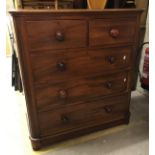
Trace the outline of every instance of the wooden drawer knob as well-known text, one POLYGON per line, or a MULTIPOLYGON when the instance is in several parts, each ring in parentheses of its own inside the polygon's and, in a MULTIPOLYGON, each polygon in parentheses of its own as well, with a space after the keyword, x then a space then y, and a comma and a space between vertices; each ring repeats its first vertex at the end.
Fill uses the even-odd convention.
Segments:
POLYGON ((62 123, 66 124, 67 123, 69 122, 69 118, 66 116, 61 116, 61 119, 62 123))
POLYGON ((62 61, 60 63, 59 61, 56 65, 58 70, 61 71, 65 71, 66 69, 66 63, 62 61))
POLYGON ((118 29, 112 29, 110 30, 110 34, 113 38, 117 38, 119 35, 120 34, 118 29))
POLYGON ((112 112, 112 108, 109 106, 105 106, 104 109, 106 113, 111 113, 112 112))
POLYGON ((112 88, 112 83, 111 82, 107 82, 106 85, 107 88, 110 89, 112 88))
POLYGON ((64 33, 60 31, 57 31, 55 34, 55 36, 56 40, 62 42, 60 41, 64 41, 65 37, 64 38, 64 33))
POLYGON ((110 64, 114 64, 115 62, 115 57, 111 56, 108 57, 108 61, 110 64))
POLYGON ((60 90, 59 93, 59 97, 62 99, 66 99, 68 95, 66 90, 60 90))

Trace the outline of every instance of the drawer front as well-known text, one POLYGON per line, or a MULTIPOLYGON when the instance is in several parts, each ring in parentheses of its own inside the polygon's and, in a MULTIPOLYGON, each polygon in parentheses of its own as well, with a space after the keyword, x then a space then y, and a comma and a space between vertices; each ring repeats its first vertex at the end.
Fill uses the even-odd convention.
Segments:
POLYGON ((64 49, 68 48, 85 47, 87 43, 87 28, 86 21, 78 20, 52 20, 50 21, 28 21, 26 22, 27 32, 27 36, 30 50, 36 50, 55 49, 64 49))
POLYGON ((97 49, 87 51, 85 50, 70 50, 56 51, 38 52, 31 55, 31 58, 33 73, 34 82, 37 84, 44 83, 60 82, 69 79, 73 79, 76 77, 89 76, 100 73, 104 73, 107 71, 115 71, 119 69, 120 70, 129 68, 131 64, 132 52, 132 47, 121 47, 119 48, 109 48, 101 49, 95 50, 97 49))
POLYGON ((130 43, 135 42, 135 41, 136 23, 134 19, 132 20, 120 20, 116 19, 108 20, 102 20, 98 19, 96 20, 90 21, 89 28, 90 33, 89 36, 89 42, 90 46, 99 46, 113 44, 117 44, 130 43))
POLYGON ((61 105, 62 104, 70 104, 81 100, 85 101, 91 98, 95 98, 102 97, 109 95, 112 95, 120 93, 126 92, 128 88, 128 82, 129 80, 128 73, 116 73, 118 74, 106 75, 107 76, 100 75, 78 79, 74 80, 70 79, 66 79, 62 82, 56 82, 50 85, 48 83, 45 85, 39 85, 35 87, 37 105, 39 110, 45 109, 49 107, 49 108, 55 106, 55 104, 61 105))
POLYGON ((81 129, 86 128, 97 125, 101 125, 102 124, 107 123, 125 118, 126 117, 124 116, 128 114, 129 104, 129 95, 121 95, 123 96, 119 96, 112 98, 102 100, 90 101, 79 104, 75 105, 77 106, 71 105, 58 109, 56 109, 52 111, 43 112, 38 114, 39 118, 40 130, 42 136, 53 134, 68 133, 66 132, 75 131, 81 129))

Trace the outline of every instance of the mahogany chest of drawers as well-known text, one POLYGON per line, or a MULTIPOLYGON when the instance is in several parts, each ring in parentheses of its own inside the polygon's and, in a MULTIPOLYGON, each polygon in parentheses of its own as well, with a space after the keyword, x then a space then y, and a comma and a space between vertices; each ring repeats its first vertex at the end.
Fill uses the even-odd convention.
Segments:
POLYGON ((141 10, 135 9, 124 9, 118 10, 104 10, 100 11, 94 10, 60 10, 56 11, 46 10, 25 11, 27 10, 11 11, 13 17, 18 45, 20 65, 26 101, 30 134, 32 145, 35 150, 47 145, 70 138, 117 125, 124 124, 129 122, 129 114, 130 97, 137 52, 138 35, 141 10))

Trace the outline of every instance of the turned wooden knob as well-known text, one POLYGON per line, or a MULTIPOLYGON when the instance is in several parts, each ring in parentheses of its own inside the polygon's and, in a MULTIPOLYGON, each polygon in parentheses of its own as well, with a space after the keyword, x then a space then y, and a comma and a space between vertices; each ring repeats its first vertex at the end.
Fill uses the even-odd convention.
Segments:
POLYGON ((66 90, 60 90, 59 93, 59 97, 62 99, 66 99, 68 95, 66 90))
POLYGON ((67 123, 69 122, 69 118, 66 116, 61 116, 61 119, 62 123, 66 124, 67 123))
POLYGON ((108 61, 110 64, 114 64, 115 60, 115 57, 110 56, 109 58, 108 56, 108 61))
POLYGON ((64 38, 64 33, 60 31, 57 31, 55 34, 56 40, 59 41, 64 41, 65 37, 64 38))
POLYGON ((108 89, 112 88, 112 83, 111 82, 107 82, 106 85, 106 86, 108 89))
POLYGON ((112 29, 110 30, 110 34, 113 38, 117 38, 119 35, 120 34, 118 29, 112 29))
POLYGON ((112 108, 109 106, 105 106, 104 109, 106 113, 111 113, 112 112, 112 108))
POLYGON ((66 63, 62 61, 60 63, 59 61, 56 65, 58 70, 63 71, 67 70, 66 69, 66 63))

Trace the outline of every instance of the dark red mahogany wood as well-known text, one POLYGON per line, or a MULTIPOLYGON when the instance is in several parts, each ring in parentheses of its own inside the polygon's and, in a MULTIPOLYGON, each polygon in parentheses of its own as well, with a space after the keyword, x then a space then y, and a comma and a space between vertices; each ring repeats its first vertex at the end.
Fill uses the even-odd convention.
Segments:
POLYGON ((131 89, 136 61, 138 38, 140 16, 143 10, 135 9, 92 10, 80 10, 75 10, 23 10, 9 11, 13 17, 18 47, 19 59, 26 101, 28 117, 28 121, 30 132, 30 139, 34 150, 37 150, 44 146, 64 140, 106 128, 130 122, 129 121, 129 109, 131 89))

